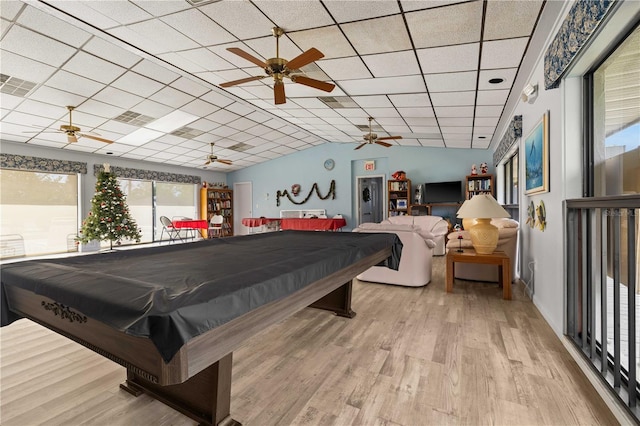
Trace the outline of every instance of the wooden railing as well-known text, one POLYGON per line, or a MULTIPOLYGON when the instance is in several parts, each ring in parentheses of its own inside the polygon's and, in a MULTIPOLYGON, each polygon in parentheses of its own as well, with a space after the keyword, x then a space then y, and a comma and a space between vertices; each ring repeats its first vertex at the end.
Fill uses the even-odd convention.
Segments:
POLYGON ((567 287, 566 292, 566 333, 590 362, 610 389, 628 409, 631 415, 640 421, 640 410, 637 405, 640 392, 637 379, 639 331, 636 325, 640 302, 638 268, 640 257, 639 227, 640 195, 597 197, 565 200, 567 287))

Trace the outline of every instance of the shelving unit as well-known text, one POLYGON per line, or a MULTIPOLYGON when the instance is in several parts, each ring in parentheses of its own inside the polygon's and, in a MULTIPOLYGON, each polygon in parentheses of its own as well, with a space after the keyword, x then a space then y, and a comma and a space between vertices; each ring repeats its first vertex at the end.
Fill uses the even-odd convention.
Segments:
POLYGON ((388 216, 397 216, 409 214, 409 210, 411 198, 411 180, 408 179, 404 180, 392 180, 388 181, 388 200, 389 204, 388 209, 388 216))
POLYGON ((224 221, 222 227, 222 236, 233 236, 233 190, 225 188, 202 188, 201 193, 201 214, 203 219, 210 221, 213 215, 218 214, 224 216, 224 221))
POLYGON ((465 189, 465 197, 467 200, 473 197, 474 195, 486 193, 492 195, 495 199, 495 193, 494 174, 485 174, 483 175, 470 175, 466 176, 465 189))

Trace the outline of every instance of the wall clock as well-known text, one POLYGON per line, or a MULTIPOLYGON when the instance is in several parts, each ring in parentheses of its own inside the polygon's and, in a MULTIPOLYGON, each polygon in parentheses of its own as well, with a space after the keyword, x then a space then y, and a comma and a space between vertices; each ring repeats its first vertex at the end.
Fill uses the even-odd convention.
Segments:
POLYGON ((326 170, 331 170, 334 168, 335 164, 333 159, 328 159, 324 161, 324 166, 326 170))

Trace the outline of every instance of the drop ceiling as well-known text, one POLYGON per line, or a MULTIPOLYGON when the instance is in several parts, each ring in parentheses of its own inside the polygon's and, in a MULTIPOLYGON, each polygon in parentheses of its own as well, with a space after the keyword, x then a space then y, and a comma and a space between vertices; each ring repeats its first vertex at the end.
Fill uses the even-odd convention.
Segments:
POLYGON ((371 116, 377 136, 403 136, 387 142, 401 146, 488 149, 545 2, 541 1, 442 1, 438 0, 362 1, 307 0, 251 1, 32 1, 1 1, 0 86, 0 136, 4 140, 183 166, 202 168, 213 141, 217 157, 234 161, 231 166, 215 162, 209 169, 225 172, 240 169, 325 143, 360 144, 371 116), (290 59, 315 46, 325 57, 301 69, 306 76, 337 85, 331 94, 285 80, 286 104, 274 104, 273 79, 266 78, 224 89, 220 83, 265 74, 258 66, 226 50, 235 46, 262 60, 275 57, 276 45, 270 30, 277 25, 287 32, 280 39, 280 57, 290 59), (125 137, 176 110, 193 115, 195 119, 183 127, 154 135, 149 142, 125 137), (109 145, 86 137, 69 144, 65 135, 51 130, 68 123, 67 105, 75 106, 72 125, 115 142, 109 145))

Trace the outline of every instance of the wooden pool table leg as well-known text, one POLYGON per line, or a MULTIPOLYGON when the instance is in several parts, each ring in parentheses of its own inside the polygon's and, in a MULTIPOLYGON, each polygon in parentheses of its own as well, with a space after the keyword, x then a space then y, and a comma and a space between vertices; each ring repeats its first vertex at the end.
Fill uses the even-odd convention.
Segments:
POLYGON ((350 281, 330 293, 329 293, 310 305, 310 307, 331 311, 342 317, 353 318, 357 314, 351 309, 352 287, 352 281, 350 281))
POLYGON ((139 376, 130 370, 127 370, 127 381, 119 386, 135 396, 139 396, 143 392, 179 411, 204 425, 229 426, 240 426, 241 424, 230 417, 232 353, 230 353, 204 370, 182 383, 174 385, 162 386, 151 382, 139 376))

